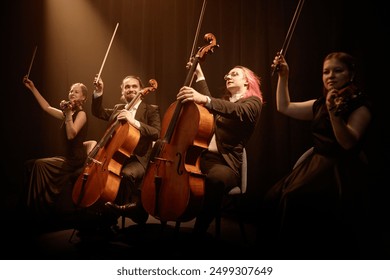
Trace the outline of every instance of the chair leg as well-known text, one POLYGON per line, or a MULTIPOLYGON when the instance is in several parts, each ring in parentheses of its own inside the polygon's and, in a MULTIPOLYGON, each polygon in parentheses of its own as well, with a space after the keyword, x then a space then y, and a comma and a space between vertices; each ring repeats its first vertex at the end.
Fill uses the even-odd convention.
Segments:
POLYGON ((167 221, 164 221, 160 220, 161 226, 161 231, 162 233, 165 229, 167 224, 167 221))
POLYGON ((125 222, 126 216, 122 215, 121 218, 122 225, 122 229, 126 228, 125 227, 125 222))
POLYGON ((218 240, 220 238, 221 226, 221 213, 218 213, 215 218, 215 235, 218 240))
POLYGON ((245 225, 241 217, 239 219, 239 224, 241 235, 245 243, 247 240, 245 229, 245 225))
POLYGON ((245 229, 244 216, 244 215, 242 207, 242 202, 240 197, 237 202, 237 216, 240 229, 241 235, 245 243, 247 240, 245 229))
MULTIPOLYGON (((241 235, 244 242, 248 241, 247 240, 245 228, 244 218, 244 214, 243 212, 241 198, 236 197, 234 201, 231 202, 235 204, 236 212, 236 219, 239 226, 241 235)), ((223 205, 222 206, 220 210, 217 214, 215 218, 215 235, 217 239, 219 239, 221 234, 221 221, 222 217, 223 205)))
POLYGON ((181 222, 180 221, 176 221, 175 226, 175 231, 177 234, 180 230, 181 222))
POLYGON ((68 242, 71 243, 72 243, 73 236, 75 235, 76 231, 76 229, 73 229, 73 230, 70 237, 69 236, 68 242))

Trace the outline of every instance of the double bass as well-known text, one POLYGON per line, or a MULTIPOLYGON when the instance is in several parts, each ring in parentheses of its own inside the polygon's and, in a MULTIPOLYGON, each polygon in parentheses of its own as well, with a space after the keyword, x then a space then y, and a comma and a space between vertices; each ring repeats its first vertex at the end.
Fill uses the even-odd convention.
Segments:
MULTIPOLYGON (((117 195, 122 177, 121 170, 125 160, 130 157, 134 150, 137 146, 140 138, 140 131, 125 121, 121 121, 117 119, 106 131, 102 138, 88 155, 83 171, 79 176, 73 188, 72 195, 73 203, 78 207, 88 207, 98 202, 104 203, 109 201, 113 202, 117 195)), ((139 91, 129 104, 124 108, 130 111, 141 98, 150 92, 155 91, 157 87, 157 81, 152 78, 149 82, 152 87, 147 87, 139 91)))
MULTIPOLYGON (((170 105, 165 114, 163 119, 161 133, 162 137, 156 142, 153 148, 143 181, 141 191, 141 198, 143 206, 149 214, 163 221, 187 221, 194 218, 202 202, 204 191, 204 174, 201 173, 199 165, 200 155, 203 150, 207 148, 214 131, 214 117, 204 106, 191 102, 183 103, 176 101, 170 105)), ((190 86, 197 64, 204 59, 209 52, 214 52, 214 48, 218 47, 215 36, 208 32, 204 37, 208 44, 200 48, 193 58, 185 81, 184 86, 190 86)))

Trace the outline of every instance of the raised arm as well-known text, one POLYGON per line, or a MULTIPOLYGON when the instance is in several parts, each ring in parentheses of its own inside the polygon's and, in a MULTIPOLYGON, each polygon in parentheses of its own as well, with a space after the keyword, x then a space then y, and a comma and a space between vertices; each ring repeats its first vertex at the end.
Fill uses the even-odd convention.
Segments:
POLYGON ((63 120, 64 118, 63 112, 59 109, 52 107, 47 101, 40 93, 36 87, 35 86, 32 80, 28 79, 26 75, 23 79, 23 81, 24 85, 31 91, 42 109, 49 114, 58 119, 63 120))
POLYGON ((276 102, 277 110, 283 114, 290 117, 302 120, 310 120, 313 118, 312 107, 315 100, 310 100, 302 102, 291 102, 288 84, 289 74, 289 67, 286 61, 282 55, 275 57, 274 62, 275 65, 279 65, 278 76, 277 88, 276 93, 276 102))

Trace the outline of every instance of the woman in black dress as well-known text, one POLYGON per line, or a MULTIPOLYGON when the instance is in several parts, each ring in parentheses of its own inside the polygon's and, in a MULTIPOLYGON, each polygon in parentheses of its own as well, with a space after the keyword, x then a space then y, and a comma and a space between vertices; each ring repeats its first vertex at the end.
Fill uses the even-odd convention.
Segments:
POLYGON ((30 90, 43 110, 53 117, 61 121, 61 128, 66 145, 64 155, 28 160, 25 165, 26 169, 27 191, 27 205, 34 217, 39 219, 46 218, 53 213, 55 203, 63 189, 67 186, 71 185, 71 179, 75 176, 75 172, 83 166, 87 156, 86 149, 83 144, 86 139, 87 133, 87 116, 83 106, 87 98, 88 91, 86 86, 81 83, 76 83, 71 86, 68 96, 68 101, 61 101, 59 108, 52 107, 41 94, 30 79, 24 76, 23 83, 30 90))
POLYGON ((275 57, 274 66, 278 66, 278 81, 276 95, 277 110, 290 117, 302 120, 310 120, 314 146, 313 151, 288 174, 276 183, 265 196, 262 221, 259 230, 261 238, 260 242, 270 244, 268 253, 273 253, 275 258, 357 258, 357 253, 359 232, 367 212, 367 162, 362 147, 372 118, 368 98, 354 83, 355 69, 354 57, 344 52, 334 52, 326 56, 323 63, 322 77, 324 89, 323 95, 317 99, 300 102, 291 102, 288 85, 289 67, 282 54, 275 57), (268 238, 274 241, 270 243, 268 238))

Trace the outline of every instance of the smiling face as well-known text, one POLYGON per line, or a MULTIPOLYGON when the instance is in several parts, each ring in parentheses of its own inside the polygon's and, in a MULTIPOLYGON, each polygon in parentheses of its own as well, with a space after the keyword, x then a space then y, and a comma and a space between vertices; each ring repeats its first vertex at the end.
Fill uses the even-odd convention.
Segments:
POLYGON ((322 78, 325 89, 328 91, 333 88, 338 89, 342 88, 345 85, 352 80, 352 74, 349 70, 347 66, 339 60, 335 58, 330 58, 332 59, 325 60, 323 66, 323 71, 322 78))
POLYGON ((247 89, 247 79, 244 72, 241 68, 235 68, 231 69, 228 74, 225 75, 224 78, 226 82, 226 87, 228 91, 232 94, 234 94, 238 92, 242 92, 242 91, 247 89))
POLYGON ((122 95, 121 99, 125 100, 128 103, 134 98, 141 89, 141 87, 140 83, 137 79, 130 77, 128 77, 124 79, 121 86, 122 91, 122 95))
POLYGON ((84 91, 83 86, 81 83, 76 83, 72 85, 69 92, 68 97, 71 102, 71 103, 74 107, 75 105, 78 106, 82 105, 85 102, 86 98, 86 88, 84 91))

